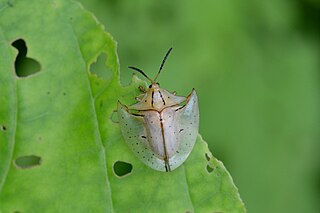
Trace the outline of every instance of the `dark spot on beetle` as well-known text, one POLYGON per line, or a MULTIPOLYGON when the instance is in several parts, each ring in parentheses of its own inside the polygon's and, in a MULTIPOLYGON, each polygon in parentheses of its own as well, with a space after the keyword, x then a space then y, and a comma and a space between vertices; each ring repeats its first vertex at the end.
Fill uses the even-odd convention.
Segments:
POLYGON ((179 132, 180 133, 185 129, 180 129, 179 132))
POLYGON ((171 126, 168 127, 171 128, 171 126))
POLYGON ((139 152, 138 150, 137 154, 141 153, 139 152))
POLYGON ((142 157, 145 159, 145 156, 142 157))
POLYGON ((176 151, 176 153, 179 153, 179 151, 176 151))
POLYGON ((144 101, 147 102, 147 100, 144 101))
POLYGON ((130 163, 129 163, 122 161, 116 161, 113 166, 113 170, 115 175, 118 177, 122 177, 131 173, 133 168, 132 164, 130 163))
POLYGON ((122 119, 124 119, 124 116, 122 116, 122 119))
POLYGON ((192 125, 192 122, 189 124, 192 125))
POLYGON ((156 154, 152 153, 152 157, 153 156, 156 154))
POLYGON ((146 139, 146 136, 142 135, 141 137, 145 139, 146 139))
POLYGON ((163 121, 162 117, 161 119, 160 117, 160 121, 163 121))
POLYGON ((188 134, 191 136, 191 133, 188 134))
POLYGON ((135 144, 138 145, 138 143, 135 144))
POLYGON ((129 136, 130 139, 133 137, 129 136))

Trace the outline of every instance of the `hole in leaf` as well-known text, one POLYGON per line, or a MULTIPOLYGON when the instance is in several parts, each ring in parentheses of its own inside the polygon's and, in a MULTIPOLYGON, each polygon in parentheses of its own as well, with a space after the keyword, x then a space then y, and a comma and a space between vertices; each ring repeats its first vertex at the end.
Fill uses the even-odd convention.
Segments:
POLYGON ((90 65, 90 72, 97 75, 98 76, 103 79, 106 80, 110 79, 112 75, 112 70, 108 67, 106 65, 107 55, 105 53, 101 53, 98 57, 96 61, 90 65))
POLYGON ((15 166, 20 169, 26 169, 31 168, 35 166, 39 166, 41 163, 41 157, 33 155, 28 155, 30 156, 22 156, 17 158, 14 162, 15 166))
POLYGON ((100 100, 99 104, 100 103, 99 105, 101 109, 102 107, 103 109, 104 104, 103 100, 100 100))
POLYGON ((114 163, 113 168, 114 172, 118 177, 122 177, 132 172, 132 168, 133 168, 132 164, 126 162, 120 161, 118 161, 114 163))
POLYGON ((205 158, 206 156, 207 161, 210 161, 210 157, 209 157, 208 153, 205 153, 205 158))
POLYGON ((8 128, 4 125, 1 125, 0 128, 2 131, 6 131, 7 129, 8 128))
POLYGON ((26 57, 27 55, 27 47, 25 41, 22 39, 18 39, 12 43, 12 46, 16 48, 18 50, 18 54, 15 61, 15 67, 16 75, 19 77, 25 77, 36 73, 40 71, 40 63, 37 61, 31 58, 26 57))
POLYGON ((208 165, 207 166, 206 168, 209 173, 213 172, 214 168, 213 168, 208 165))
POLYGON ((114 110, 111 115, 110 117, 111 121, 115 123, 119 123, 119 121, 118 114, 116 110, 114 110))

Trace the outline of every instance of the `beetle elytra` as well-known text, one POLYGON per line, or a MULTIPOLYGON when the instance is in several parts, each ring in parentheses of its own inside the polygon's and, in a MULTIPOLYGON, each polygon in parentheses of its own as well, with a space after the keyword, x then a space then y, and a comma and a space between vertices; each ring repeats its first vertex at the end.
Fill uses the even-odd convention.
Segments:
POLYGON ((199 116, 198 99, 194 89, 187 97, 177 96, 175 92, 171 93, 161 87, 156 81, 172 48, 170 48, 166 54, 162 62, 159 70, 154 80, 150 79, 142 70, 134 67, 128 67, 139 72, 147 78, 151 83, 148 89, 141 88, 144 93, 137 97, 138 102, 130 106, 126 106, 118 102, 118 113, 119 121, 123 137, 129 147, 143 163, 152 168, 159 171, 168 172, 173 170, 180 166, 187 158, 191 152, 195 143, 197 137, 199 125, 199 116))

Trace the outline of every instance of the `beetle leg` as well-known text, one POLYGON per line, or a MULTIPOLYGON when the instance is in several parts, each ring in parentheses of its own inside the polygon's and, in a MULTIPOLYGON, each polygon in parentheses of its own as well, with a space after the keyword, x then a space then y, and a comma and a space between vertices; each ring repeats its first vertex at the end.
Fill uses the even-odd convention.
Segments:
POLYGON ((165 166, 166 172, 170 172, 171 170, 169 163, 166 159, 165 162, 165 166))
POLYGON ((141 94, 137 96, 136 95, 135 100, 140 101, 141 101, 145 94, 141 94))
POLYGON ((137 88, 140 88, 138 89, 144 93, 146 93, 147 92, 145 87, 144 86, 140 86, 137 88))

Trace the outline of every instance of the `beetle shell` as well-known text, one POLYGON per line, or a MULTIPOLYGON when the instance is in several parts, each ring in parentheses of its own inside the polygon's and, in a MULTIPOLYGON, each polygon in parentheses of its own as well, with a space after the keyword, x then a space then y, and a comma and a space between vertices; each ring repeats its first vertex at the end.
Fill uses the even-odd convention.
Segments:
POLYGON ((118 102, 118 113, 121 130, 125 140, 129 147, 143 163, 156 170, 166 172, 174 170, 182 164, 187 158, 191 152, 195 143, 197 137, 199 125, 199 119, 198 98, 194 89, 187 98, 181 96, 177 96, 164 89, 160 88, 159 84, 153 83, 146 92, 141 100, 137 103, 128 107, 118 102))

